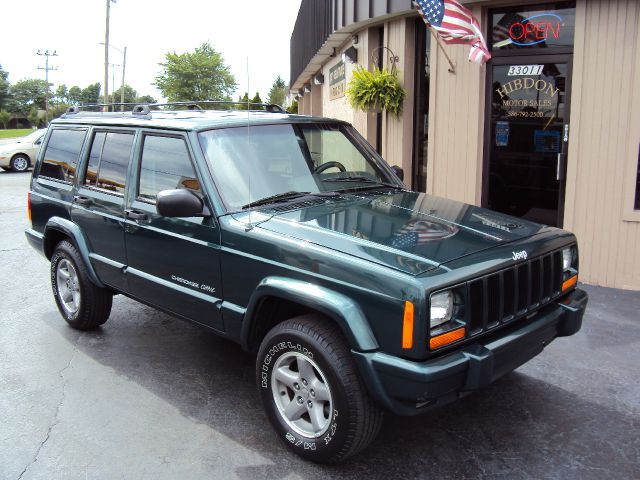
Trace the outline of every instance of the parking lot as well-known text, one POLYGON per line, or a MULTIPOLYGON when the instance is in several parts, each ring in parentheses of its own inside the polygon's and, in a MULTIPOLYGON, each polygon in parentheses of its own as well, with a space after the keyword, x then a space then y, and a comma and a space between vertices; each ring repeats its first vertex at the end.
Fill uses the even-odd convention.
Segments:
POLYGON ((26 197, 30 175, 0 172, 0 286, 0 479, 38 478, 93 479, 309 478, 560 479, 639 479, 640 471, 640 293, 585 286, 591 297, 582 331, 573 337, 558 339, 534 360, 492 385, 449 406, 412 419, 387 415, 380 437, 368 450, 341 466, 326 467, 308 463, 290 454, 276 437, 262 411, 254 383, 254 358, 220 337, 120 296, 116 297, 110 320, 98 331, 80 333, 67 327, 58 313, 50 291, 48 262, 27 245, 23 232, 27 226, 26 197))

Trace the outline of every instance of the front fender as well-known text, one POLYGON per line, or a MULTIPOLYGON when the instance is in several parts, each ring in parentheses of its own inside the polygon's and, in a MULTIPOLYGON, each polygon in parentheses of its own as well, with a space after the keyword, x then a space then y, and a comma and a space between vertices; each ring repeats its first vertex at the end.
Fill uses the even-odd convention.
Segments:
POLYGON ((78 225, 67 219, 59 217, 51 217, 46 223, 44 231, 43 249, 47 258, 51 258, 54 246, 50 240, 51 236, 50 232, 55 231, 63 233, 72 239, 84 263, 92 282, 99 287, 104 288, 104 284, 100 281, 90 261, 88 244, 86 238, 82 232, 78 225))
POLYGON ((350 348, 361 352, 377 350, 379 346, 363 312, 355 302, 343 294, 308 282, 282 277, 268 277, 261 281, 252 295, 243 320, 241 330, 241 342, 244 349, 249 350, 250 336, 255 319, 260 300, 266 297, 276 297, 295 302, 313 309, 331 318, 338 324, 348 341, 350 348))

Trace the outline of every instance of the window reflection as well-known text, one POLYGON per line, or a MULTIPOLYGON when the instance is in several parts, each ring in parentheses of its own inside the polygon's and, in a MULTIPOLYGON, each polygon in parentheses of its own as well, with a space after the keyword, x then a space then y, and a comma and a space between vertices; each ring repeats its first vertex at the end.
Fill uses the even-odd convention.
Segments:
POLYGON ((155 201, 157 193, 163 190, 184 188, 200 192, 200 185, 192 165, 185 142, 180 138, 153 136, 145 136, 141 164, 138 197, 150 201, 155 201))

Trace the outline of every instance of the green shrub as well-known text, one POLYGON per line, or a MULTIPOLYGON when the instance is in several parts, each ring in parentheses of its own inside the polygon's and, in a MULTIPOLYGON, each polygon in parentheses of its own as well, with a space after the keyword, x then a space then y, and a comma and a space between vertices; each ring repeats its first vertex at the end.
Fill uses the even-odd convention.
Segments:
POLYGON ((376 69, 370 71, 359 65, 354 71, 346 93, 351 106, 356 109, 364 111, 375 110, 379 109, 387 111, 396 116, 400 114, 405 96, 406 92, 400 85, 398 80, 397 73, 384 69, 376 69))

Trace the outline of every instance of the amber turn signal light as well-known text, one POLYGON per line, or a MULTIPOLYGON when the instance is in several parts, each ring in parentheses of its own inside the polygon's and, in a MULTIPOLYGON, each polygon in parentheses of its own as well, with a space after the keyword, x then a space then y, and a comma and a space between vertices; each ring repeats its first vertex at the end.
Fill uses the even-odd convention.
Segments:
POLYGON ((28 216, 29 221, 32 221, 31 208, 31 194, 32 193, 28 192, 27 204, 28 216))
POLYGON ((575 275, 574 276, 564 281, 562 285, 562 290, 563 292, 576 285, 578 277, 579 276, 575 275))
POLYGON ((411 349, 413 346, 414 315, 414 306, 410 301, 405 301, 403 323, 402 346, 403 349, 411 349))
POLYGON ((465 337, 465 328, 460 328, 431 338, 429 344, 431 350, 436 349, 455 342, 465 337))

